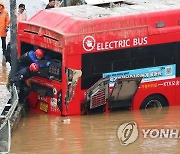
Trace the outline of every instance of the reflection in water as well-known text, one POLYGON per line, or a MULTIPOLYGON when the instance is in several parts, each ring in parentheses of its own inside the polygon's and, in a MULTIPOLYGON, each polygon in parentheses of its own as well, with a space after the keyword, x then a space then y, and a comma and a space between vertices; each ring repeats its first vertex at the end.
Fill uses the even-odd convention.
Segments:
MULTIPOLYGON (((5 66, 2 66, 2 62, 3 58, 2 59, 2 54, 0 54, 0 109, 1 111, 3 106, 4 108, 4 103, 6 102, 9 97, 6 96, 10 94, 9 93, 6 87, 7 80, 10 68, 9 62, 8 64, 7 62, 5 66)), ((0 47, 0 53, 2 52, 0 47)))
MULTIPOLYGON (((9 75, 9 69, 11 69, 6 66, 0 66, 0 85, 5 85, 7 81, 8 73, 9 75)), ((7 65, 9 65, 8 63, 7 65)))
POLYGON ((148 115, 145 110, 139 111, 122 111, 112 112, 108 114, 99 114, 83 116, 73 116, 69 117, 71 120, 69 124, 61 122, 67 117, 58 117, 50 115, 35 113, 28 113, 26 117, 23 117, 18 125, 18 128, 13 132, 12 137, 12 141, 11 152, 14 153, 52 153, 56 154, 61 153, 85 153, 89 154, 94 153, 102 153, 107 154, 111 153, 115 154, 124 153, 180 153, 179 146, 179 139, 172 138, 167 139, 163 138, 160 139, 144 138, 142 133, 142 129, 158 129, 165 128, 180 129, 179 111, 180 107, 173 107, 169 108, 164 108, 162 111, 155 114, 153 110, 148 112, 148 115), (119 141, 117 137, 117 130, 120 124, 130 121, 134 121, 138 124, 139 136, 137 140, 127 146, 122 146, 119 141))

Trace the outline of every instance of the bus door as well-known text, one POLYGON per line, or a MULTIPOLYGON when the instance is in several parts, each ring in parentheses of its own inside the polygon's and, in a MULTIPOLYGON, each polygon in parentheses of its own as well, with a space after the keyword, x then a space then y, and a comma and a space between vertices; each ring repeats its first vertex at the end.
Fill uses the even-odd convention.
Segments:
MULTIPOLYGON (((102 78, 91 87, 88 89, 87 94, 87 101, 81 104, 81 112, 82 114, 86 113, 87 110, 93 110, 97 108, 99 108, 106 104, 108 101, 108 109, 112 110, 112 109, 124 107, 130 107, 131 105, 132 100, 134 97, 138 88, 142 78, 136 78, 120 79, 116 79, 113 87, 109 87, 110 79, 108 78, 102 78)), ((101 107, 100 111, 102 109, 101 107)))
POLYGON ((128 109, 131 105, 132 99, 134 98, 134 94, 135 95, 140 83, 142 78, 129 78, 127 79, 116 79, 114 86, 111 93, 110 94, 108 101, 109 103, 108 105, 110 110, 111 109, 122 107, 128 107, 128 109))

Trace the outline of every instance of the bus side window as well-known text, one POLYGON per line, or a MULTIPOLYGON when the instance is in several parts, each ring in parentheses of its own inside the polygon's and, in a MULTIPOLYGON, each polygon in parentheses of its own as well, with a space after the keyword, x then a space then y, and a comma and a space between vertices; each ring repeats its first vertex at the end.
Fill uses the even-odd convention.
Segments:
POLYGON ((165 55, 159 56, 157 56, 155 60, 157 66, 167 65, 170 64, 174 64, 175 63, 174 59, 173 54, 170 56, 165 56, 167 55, 163 56, 165 55))
POLYGON ((141 68, 152 67, 154 66, 154 58, 152 57, 144 57, 146 58, 142 58, 136 59, 134 61, 134 65, 135 69, 141 68))
POLYGON ((123 60, 114 62, 113 65, 113 70, 114 72, 117 71, 131 70, 132 68, 132 60, 128 60, 130 59, 126 60, 123 60))

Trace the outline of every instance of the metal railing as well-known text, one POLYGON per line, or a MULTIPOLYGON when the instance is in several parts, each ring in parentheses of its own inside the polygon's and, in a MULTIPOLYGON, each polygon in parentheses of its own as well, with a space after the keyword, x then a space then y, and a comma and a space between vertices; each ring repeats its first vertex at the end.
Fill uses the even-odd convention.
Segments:
POLYGON ((18 104, 18 99, 19 101, 18 93, 16 87, 16 86, 13 85, 11 93, 11 97, 10 99, 5 105, 1 113, 0 114, 0 153, 4 153, 5 154, 10 152, 11 140, 11 131, 13 124, 14 120, 13 115, 14 117, 18 104))

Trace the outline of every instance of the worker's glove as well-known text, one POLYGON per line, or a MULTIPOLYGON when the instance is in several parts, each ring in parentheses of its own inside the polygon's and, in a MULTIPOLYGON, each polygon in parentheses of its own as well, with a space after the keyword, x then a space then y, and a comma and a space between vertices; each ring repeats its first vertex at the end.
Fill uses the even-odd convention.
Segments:
POLYGON ((10 31, 9 30, 9 27, 6 27, 6 32, 10 31))
POLYGON ((45 64, 49 67, 51 63, 52 62, 48 62, 45 64))

